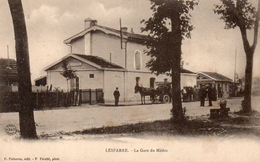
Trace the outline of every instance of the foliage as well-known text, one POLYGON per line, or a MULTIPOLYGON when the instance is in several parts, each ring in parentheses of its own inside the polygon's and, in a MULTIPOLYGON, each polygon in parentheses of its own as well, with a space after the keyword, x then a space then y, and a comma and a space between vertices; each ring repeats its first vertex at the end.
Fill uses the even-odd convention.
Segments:
POLYGON ((221 15, 220 19, 224 20, 226 29, 234 28, 238 26, 240 30, 242 37, 244 48, 244 49, 246 56, 245 82, 244 101, 243 108, 242 106, 243 112, 247 113, 251 111, 252 110, 251 105, 252 80, 253 64, 253 58, 258 38, 258 32, 260 12, 260 0, 258 0, 258 9, 256 12, 256 8, 252 6, 253 5, 247 1, 249 0, 236 0, 236 2, 232 0, 219 0, 223 3, 220 5, 215 5, 214 13, 221 15), (254 29, 254 36, 252 45, 249 44, 248 36, 246 31, 251 29, 254 29))
MULTIPOLYGON (((191 35, 190 32, 195 28, 190 24, 191 16, 189 13, 189 10, 193 10, 195 5, 199 3, 195 0, 151 0, 151 9, 153 12, 153 16, 146 21, 142 19, 141 23, 145 24, 145 28, 142 28, 142 32, 149 32, 148 36, 149 38, 146 43, 148 49, 144 52, 153 58, 147 63, 147 67, 153 72, 154 72, 158 75, 172 70, 172 65, 174 57, 174 52, 171 50, 173 46, 177 45, 173 43, 180 43, 181 40, 176 39, 175 42, 169 41, 176 35, 181 35, 182 39, 185 37, 190 39, 191 35), (178 26, 176 27, 180 31, 173 31, 174 26, 178 26)), ((180 53, 175 53, 177 55, 180 53)))
POLYGON ((215 5, 215 9, 214 12, 222 16, 221 17, 221 18, 226 24, 225 28, 227 29, 234 28, 238 26, 240 27, 244 27, 247 29, 251 29, 254 27, 254 23, 256 19, 256 8, 252 6, 252 4, 247 1, 249 0, 237 0, 236 2, 232 0, 219 0, 223 3, 220 5, 215 5))
POLYGON ((151 9, 153 13, 152 17, 147 20, 142 20, 141 23, 144 23, 145 27, 142 28, 142 32, 148 32, 148 40, 146 41, 147 49, 144 53, 151 57, 151 59, 146 65, 151 71, 157 75, 164 73, 171 75, 172 79, 172 111, 173 119, 181 121, 184 120, 184 116, 182 108, 180 89, 180 81, 181 51, 182 40, 186 37, 186 38, 190 38, 191 36, 190 32, 194 29, 190 22, 191 18, 189 11, 194 9, 194 7, 199 3, 195 0, 151 0, 151 9))
POLYGON ((256 8, 252 6, 253 5, 247 1, 249 0, 237 0, 236 3, 232 0, 219 0, 223 3, 220 5, 215 5, 214 13, 221 15, 220 19, 224 20, 226 29, 234 28, 238 26, 240 29, 242 35, 243 43, 246 55, 247 55, 247 59, 251 58, 253 56, 254 52, 257 42, 258 31, 259 21, 259 12, 260 4, 258 4, 258 11, 256 11, 256 8), (248 29, 250 29, 248 30, 254 29, 254 40, 252 45, 250 47, 249 43, 246 30, 248 29))
POLYGON ((75 73, 76 72, 68 68, 68 62, 64 60, 62 61, 62 65, 63 71, 62 70, 61 75, 65 77, 67 80, 72 79, 77 77, 75 73))

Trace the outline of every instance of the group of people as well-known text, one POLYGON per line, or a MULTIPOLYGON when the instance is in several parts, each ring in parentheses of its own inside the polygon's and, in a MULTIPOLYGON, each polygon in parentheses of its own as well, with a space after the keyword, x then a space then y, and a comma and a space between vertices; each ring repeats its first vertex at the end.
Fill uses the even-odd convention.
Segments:
POLYGON ((212 88, 212 85, 208 84, 206 86, 203 84, 202 84, 199 90, 200 104, 200 106, 204 106, 205 104, 205 98, 208 97, 209 103, 208 107, 209 106, 212 106, 212 101, 216 101, 216 90, 214 86, 212 88))
POLYGON ((185 86, 187 87, 183 87, 182 92, 181 91, 183 102, 196 101, 198 101, 198 89, 195 85, 194 87, 189 86, 185 86))
MULTIPOLYGON (((208 96, 209 104, 208 106, 212 106, 212 101, 215 101, 216 99, 217 94, 215 87, 209 84, 206 85, 202 84, 201 83, 200 88, 197 88, 196 85, 193 89, 193 87, 184 87, 182 90, 183 102, 190 101, 197 101, 198 97, 200 98, 200 106, 204 106, 205 104, 205 98, 207 98, 208 96)), ((118 89, 118 87, 116 87, 116 89, 113 94, 115 99, 115 106, 118 106, 119 99, 120 95, 120 93, 118 89)))

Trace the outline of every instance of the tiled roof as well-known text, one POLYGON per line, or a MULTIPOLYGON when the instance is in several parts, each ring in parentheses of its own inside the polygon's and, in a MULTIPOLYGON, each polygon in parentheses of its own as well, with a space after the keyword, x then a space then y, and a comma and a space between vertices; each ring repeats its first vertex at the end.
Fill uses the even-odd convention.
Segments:
MULTIPOLYGON (((118 36, 120 36, 120 30, 111 28, 109 27, 107 27, 99 25, 95 25, 82 31, 69 38, 65 40, 64 39, 64 43, 70 43, 75 39, 83 36, 89 32, 93 30, 108 31, 109 31, 110 34, 114 34, 118 36)), ((147 38, 148 40, 148 36, 140 34, 136 34, 136 33, 122 31, 122 36, 124 37, 128 37, 126 38, 130 41, 134 41, 136 42, 143 43, 147 38)))
MULTIPOLYGON (((123 30, 122 34, 130 38, 143 39, 147 39, 148 37, 148 36, 140 34, 138 34, 130 32, 124 32, 123 30)), ((115 29, 103 26, 97 25, 98 27, 108 30, 112 31, 116 33, 120 34, 120 30, 115 29)))
POLYGON ((195 73, 186 69, 181 68, 181 73, 186 73, 195 74, 195 73))
POLYGON ((232 79, 229 78, 223 75, 216 72, 202 72, 200 73, 205 74, 211 77, 215 80, 220 81, 231 81, 232 83, 232 79))
POLYGON ((109 62, 106 60, 100 57, 96 56, 89 55, 77 54, 72 54, 74 55, 82 58, 92 62, 102 67, 103 68, 117 68, 122 69, 124 68, 120 66, 109 62))
POLYGON ((37 81, 42 79, 46 79, 47 78, 46 74, 45 76, 42 76, 38 78, 34 79, 34 81, 37 81))

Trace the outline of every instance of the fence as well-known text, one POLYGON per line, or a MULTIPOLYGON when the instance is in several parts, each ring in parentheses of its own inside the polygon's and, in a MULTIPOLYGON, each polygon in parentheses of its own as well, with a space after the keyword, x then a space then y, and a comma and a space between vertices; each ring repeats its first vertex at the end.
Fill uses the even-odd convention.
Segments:
MULTIPOLYGON (((103 90, 101 89, 96 89, 94 90, 88 89, 84 90, 74 90, 67 93, 67 92, 58 91, 54 92, 33 92, 31 98, 34 109, 38 110, 39 109, 57 107, 64 107, 81 105, 83 103, 87 103, 91 104, 102 103, 104 102, 103 95, 103 90)), ((19 96, 18 92, 6 92, 0 94, 0 112, 15 112, 19 111, 19 96)))
POLYGON ((81 96, 82 100, 82 103, 96 104, 97 103, 104 103, 103 90, 101 89, 97 89, 93 90, 89 89, 83 89, 82 91, 81 89, 82 98, 81 96))
POLYGON ((19 105, 18 92, 0 92, 0 112, 16 112, 18 111, 19 105))

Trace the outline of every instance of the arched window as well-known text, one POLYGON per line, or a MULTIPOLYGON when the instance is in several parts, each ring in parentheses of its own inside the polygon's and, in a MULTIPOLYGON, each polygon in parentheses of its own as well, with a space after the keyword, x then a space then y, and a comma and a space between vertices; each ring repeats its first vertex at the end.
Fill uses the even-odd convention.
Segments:
POLYGON ((135 69, 140 70, 141 68, 141 52, 138 50, 136 50, 135 53, 135 69))

